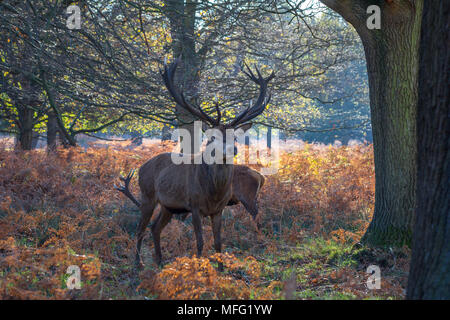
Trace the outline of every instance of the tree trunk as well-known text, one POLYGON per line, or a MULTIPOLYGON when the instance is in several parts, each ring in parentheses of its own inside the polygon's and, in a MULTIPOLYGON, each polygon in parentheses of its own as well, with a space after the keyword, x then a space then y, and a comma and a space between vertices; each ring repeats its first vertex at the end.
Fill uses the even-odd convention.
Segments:
POLYGON ((22 150, 32 150, 33 144, 33 117, 34 113, 33 109, 26 107, 18 107, 19 129, 19 134, 17 139, 17 143, 16 147, 22 150))
POLYGON ((58 125, 56 115, 52 112, 51 111, 48 115, 47 126, 47 148, 49 151, 57 149, 56 148, 57 135, 58 129, 58 125))
POLYGON ((375 197, 375 208, 372 221, 362 240, 365 244, 376 245, 396 245, 411 244, 412 224, 415 202, 416 135, 417 83, 420 29, 423 0, 372 1, 381 8, 381 29, 367 29, 367 19, 370 15, 366 13, 367 7, 371 4, 364 0, 355 1, 345 0, 321 0, 328 6, 342 15, 347 21, 353 25, 360 36, 365 50, 369 81, 372 129, 373 135, 376 186, 375 197))
POLYGON ((67 140, 64 135, 59 128, 58 126, 58 136, 60 144, 61 145, 65 148, 69 148, 70 147, 70 143, 67 140))
MULTIPOLYGON (((175 78, 176 85, 181 85, 188 99, 193 101, 197 100, 199 76, 199 59, 195 47, 195 16, 197 8, 197 1, 187 0, 185 5, 185 0, 166 0, 165 10, 171 26, 172 46, 172 50, 174 58, 182 57, 182 63, 178 69, 178 74, 175 78)), ((189 131, 191 135, 191 153, 200 152, 194 148, 197 147, 194 142, 194 126, 193 121, 197 120, 193 115, 177 105, 176 110, 179 126, 189 131)))
POLYGON ((161 141, 167 141, 171 140, 171 133, 170 126, 165 124, 164 125, 161 132, 161 141))
POLYGON ((368 70, 370 94, 376 184, 375 191, 375 209, 372 221, 363 238, 363 242, 376 245, 397 245, 410 244, 415 200, 416 150, 416 130, 415 123, 417 107, 417 92, 418 48, 420 32, 420 17, 421 11, 417 7, 415 15, 411 15, 409 20, 398 23, 394 19, 390 25, 386 20, 382 26, 383 34, 364 41, 368 70))
POLYGON ((38 146, 40 137, 39 133, 35 132, 33 132, 32 137, 32 145, 31 149, 36 149, 38 146))
POLYGON ((450 74, 450 39, 449 35, 450 25, 448 18, 450 13, 450 6, 448 1, 425 1, 421 40, 419 82, 419 96, 417 126, 418 139, 417 202, 413 239, 413 247, 407 294, 407 299, 450 299, 450 148, 450 119, 448 81, 450 74))

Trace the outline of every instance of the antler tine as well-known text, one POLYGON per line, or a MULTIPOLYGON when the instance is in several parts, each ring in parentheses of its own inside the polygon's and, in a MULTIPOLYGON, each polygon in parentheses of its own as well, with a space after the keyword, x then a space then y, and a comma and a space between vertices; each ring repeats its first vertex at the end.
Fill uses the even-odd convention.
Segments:
POLYGON ((125 187, 128 187, 130 182, 134 175, 135 171, 133 168, 131 171, 130 169, 130 171, 126 177, 120 176, 119 179, 123 181, 125 185, 125 187))
MULTIPOLYGON (((201 107, 195 108, 196 107, 190 107, 195 109, 194 110, 199 110, 202 116, 199 116, 200 118, 212 124, 213 125, 215 125, 219 123, 219 120, 214 119, 207 114, 201 107)), ((189 104, 186 100, 183 93, 180 93, 181 97, 183 101, 186 105, 190 105, 189 104)))
POLYGON ((271 74, 264 80, 268 82, 271 80, 275 77, 275 72, 272 70, 271 74))
POLYGON ((123 193, 127 192, 126 191, 126 187, 123 185, 119 185, 118 187, 115 183, 114 186, 114 188, 119 191, 123 193))
POLYGON ((127 182, 128 182, 128 184, 134 175, 135 171, 133 168, 129 173, 126 178, 127 182))
POLYGON ((175 102, 187 111, 194 115, 200 119, 213 125, 219 124, 216 120, 211 117, 198 106, 194 106, 187 102, 185 98, 183 93, 176 90, 174 86, 174 78, 176 69, 181 57, 179 57, 172 63, 168 66, 165 58, 164 65, 164 71, 160 70, 161 75, 163 79, 165 85, 175 102))
POLYGON ((269 94, 264 100, 262 104, 261 108, 255 110, 254 112, 250 113, 247 114, 247 118, 252 119, 262 114, 265 109, 265 108, 269 103, 271 99, 271 95, 269 92, 269 94))
POLYGON ((131 180, 134 175, 135 171, 133 168, 128 174, 127 177, 120 176, 119 178, 124 182, 124 184, 119 186, 115 185, 114 183, 114 188, 119 191, 121 192, 129 198, 136 206, 140 207, 141 205, 139 201, 135 198, 129 189, 129 185, 131 180))
POLYGON ((244 65, 248 69, 248 73, 242 68, 243 73, 244 73, 254 82, 260 86, 260 92, 258 98, 256 102, 253 106, 247 108, 236 117, 228 126, 235 126, 241 123, 246 122, 256 117, 262 113, 269 102, 271 97, 270 93, 266 98, 267 86, 270 80, 274 78, 275 74, 274 71, 266 78, 264 78, 258 68, 255 66, 257 77, 255 75, 245 62, 244 65))

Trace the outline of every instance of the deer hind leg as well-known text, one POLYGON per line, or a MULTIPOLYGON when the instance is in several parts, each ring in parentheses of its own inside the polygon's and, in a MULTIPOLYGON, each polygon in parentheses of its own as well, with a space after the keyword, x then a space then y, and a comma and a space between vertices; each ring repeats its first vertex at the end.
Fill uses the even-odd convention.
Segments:
POLYGON ((173 214, 168 211, 165 207, 161 206, 161 210, 159 215, 157 219, 153 225, 152 226, 152 234, 154 243, 155 253, 155 261, 157 265, 161 265, 162 257, 161 249, 160 244, 160 236, 163 229, 170 221, 173 215, 173 214))
POLYGON ((203 245, 202 228, 200 215, 198 210, 193 210, 192 213, 192 221, 194 228, 194 232, 196 237, 197 247, 197 256, 201 258, 203 247, 203 245))
POLYGON ((146 228, 150 221, 153 214, 154 209, 156 205, 156 201, 154 199, 150 199, 146 196, 142 195, 142 203, 140 207, 141 215, 140 221, 137 228, 136 235, 137 241, 136 245, 136 249, 135 264, 139 267, 143 267, 143 264, 141 260, 140 253, 143 237, 145 233, 146 228))
MULTIPOLYGON (((215 250, 217 253, 221 253, 221 220, 222 216, 220 212, 219 214, 211 215, 212 228, 214 239, 214 246, 215 250)), ((223 263, 219 262, 218 267, 218 269, 221 273, 223 270, 223 263)))

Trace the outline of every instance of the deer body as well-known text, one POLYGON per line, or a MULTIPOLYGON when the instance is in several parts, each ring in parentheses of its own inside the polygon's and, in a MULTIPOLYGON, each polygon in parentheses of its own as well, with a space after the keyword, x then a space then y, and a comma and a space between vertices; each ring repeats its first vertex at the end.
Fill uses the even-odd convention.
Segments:
MULTIPOLYGON (((264 184, 265 180, 264 176, 257 171, 242 165, 234 165, 231 189, 231 196, 225 206, 232 206, 241 203, 254 219, 258 213, 257 198, 260 190, 264 184)), ((141 191, 141 197, 145 203, 152 203, 157 202, 153 198, 157 188, 155 183, 158 178, 162 180, 165 176, 163 171, 167 170, 169 163, 170 153, 162 153, 143 164, 139 170, 139 184, 141 191)), ((165 210, 161 210, 155 224, 159 221, 168 221, 157 229, 153 228, 154 235, 154 239, 160 239, 160 234, 165 226, 172 218, 174 214, 181 214, 183 221, 191 211, 190 206, 182 204, 180 200, 180 193, 173 192, 175 200, 170 206, 166 201, 165 210)), ((134 198, 129 189, 128 184, 131 174, 130 174, 126 183, 126 189, 118 189, 130 198, 141 210, 143 214, 137 232, 137 244, 136 261, 140 264, 140 248, 144 233, 154 211, 147 206, 142 206, 142 204, 134 198)), ((201 212, 220 212, 209 207, 201 212)), ((211 188, 206 188, 213 198, 215 197, 211 188)), ((160 245, 155 242, 155 250, 161 250, 156 248, 160 245)), ((193 197, 199 197, 197 193, 190 196, 193 197)), ((178 192, 180 188, 175 188, 178 192)), ((221 208, 224 203, 220 203, 221 208)), ((223 197, 228 199, 228 196, 223 197)), ((185 191, 183 189, 181 194, 185 191)))
MULTIPOLYGON (((254 220, 258 213, 258 209, 257 198, 259 193, 265 182, 264 176, 257 171, 243 165, 234 165, 232 184, 232 190, 231 199, 228 201, 227 206, 233 206, 242 203, 244 207, 251 215, 254 220)), ((188 213, 183 215, 182 220, 183 220, 187 217, 188 213)))
MULTIPOLYGON (((190 212, 196 208, 202 216, 208 216, 222 210, 226 205, 231 197, 231 185, 233 173, 233 166, 225 164, 174 164, 170 162, 157 175, 154 180, 154 188, 159 204, 173 213, 190 212)), ((158 163, 163 159, 170 157, 170 154, 163 154, 150 160, 149 169, 152 170, 152 163, 154 159, 158 163)), ((145 186, 147 180, 148 176, 139 180, 145 186)))
MULTIPOLYGON (((163 153, 147 161, 139 170, 139 183, 141 191, 142 203, 140 207, 142 215, 137 234, 138 241, 137 246, 136 261, 140 264, 140 248, 145 229, 149 222, 157 204, 161 205, 161 213, 152 228, 153 238, 155 243, 156 263, 161 264, 160 233, 171 219, 173 214, 193 213, 193 221, 197 242, 197 254, 202 255, 203 242, 200 221, 200 216, 210 216, 214 224, 218 224, 217 220, 221 220, 221 214, 223 209, 231 199, 231 186, 233 174, 233 165, 223 164, 177 164, 171 163, 171 153, 163 153)), ((213 235, 218 238, 218 252, 220 241, 220 230, 216 230, 213 235)))
POLYGON ((208 213, 215 212, 228 203, 231 193, 230 187, 233 175, 233 166, 225 164, 172 164, 170 153, 162 153, 147 161, 139 170, 139 184, 143 198, 152 198, 155 193, 158 202, 170 212, 175 214, 191 212, 193 206, 197 206, 203 217, 209 215, 208 213))

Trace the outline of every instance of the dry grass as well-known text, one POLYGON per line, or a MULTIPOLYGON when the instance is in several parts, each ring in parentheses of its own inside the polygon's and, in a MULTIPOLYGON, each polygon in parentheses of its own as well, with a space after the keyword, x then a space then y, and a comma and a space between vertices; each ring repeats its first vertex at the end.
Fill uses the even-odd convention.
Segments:
MULTIPOLYGON (((60 149, 52 156, 43 151, 13 152, 0 145, 0 299, 133 299, 152 298, 221 299, 338 298, 402 298, 406 277, 408 250, 377 251, 364 248, 352 249, 352 245, 358 241, 370 221, 374 200, 374 176, 372 147, 363 145, 334 147, 303 144, 301 149, 295 148, 296 142, 291 142, 282 150, 279 173, 269 176, 260 196, 260 230, 240 205, 225 210, 223 217, 223 244, 226 254, 214 255, 209 219, 204 221, 205 246, 204 257, 193 257, 195 244, 191 223, 173 219, 162 234, 162 247, 166 265, 161 271, 152 262, 152 242, 148 232, 143 245, 146 268, 139 273, 133 269, 134 233, 140 215, 134 205, 112 188, 118 176, 140 166, 144 161, 161 152, 171 150, 173 146, 147 141, 143 146, 133 149, 126 143, 110 143, 108 148, 60 149), (374 292, 365 287, 366 266, 377 263, 382 269, 382 288, 374 292), (82 290, 69 290, 66 286, 68 265, 79 265, 82 272, 82 290), (216 272, 216 260, 223 260, 227 267, 224 273, 216 272)), ((131 188, 138 194, 137 178, 131 188)))

